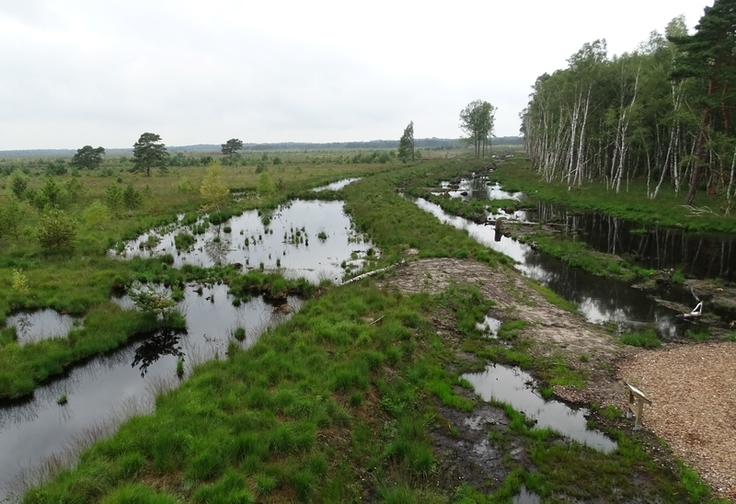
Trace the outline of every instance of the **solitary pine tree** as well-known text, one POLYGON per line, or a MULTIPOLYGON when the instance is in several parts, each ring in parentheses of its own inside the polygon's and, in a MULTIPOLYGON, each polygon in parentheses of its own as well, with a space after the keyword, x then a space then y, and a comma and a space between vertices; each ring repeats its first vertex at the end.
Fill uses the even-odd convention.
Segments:
POLYGON ((233 139, 228 140, 225 144, 221 144, 222 154, 231 158, 235 152, 243 149, 243 143, 241 140, 233 138, 233 139))
POLYGON ((162 174, 167 172, 168 153, 165 146, 161 141, 160 135, 153 133, 147 132, 142 134, 138 141, 134 144, 133 149, 134 165, 132 171, 136 172, 141 171, 145 172, 146 176, 150 176, 151 172, 151 168, 157 167, 162 174))
POLYGON ((413 162, 415 158, 414 153, 414 140, 413 121, 410 121, 409 125, 405 129, 402 136, 399 141, 398 156, 402 162, 407 162, 410 158, 413 162))
POLYGON ((102 161, 102 157, 105 153, 105 149, 102 147, 94 148, 90 145, 85 145, 85 146, 77 150, 77 152, 73 157, 70 164, 76 167, 90 169, 90 170, 98 168, 102 161))

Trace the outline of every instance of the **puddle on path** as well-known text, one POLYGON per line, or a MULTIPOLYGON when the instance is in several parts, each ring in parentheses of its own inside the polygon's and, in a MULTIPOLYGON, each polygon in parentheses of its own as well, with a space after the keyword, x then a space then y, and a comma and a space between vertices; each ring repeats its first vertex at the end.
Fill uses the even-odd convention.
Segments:
POLYGON ((588 321, 595 323, 614 323, 620 333, 648 324, 653 325, 664 338, 674 338, 684 332, 685 326, 677 324, 676 312, 659 305, 644 292, 634 289, 622 282, 594 276, 569 266, 550 256, 497 232, 495 226, 476 224, 461 217, 449 215, 437 205, 420 198, 413 200, 419 207, 435 216, 442 222, 467 231, 471 237, 480 243, 508 256, 516 262, 515 266, 522 274, 551 289, 563 298, 573 302, 588 321))
MULTIPOLYGON (((224 358, 230 335, 238 327, 244 327, 246 335, 242 347, 252 346, 266 327, 288 319, 290 315, 264 302, 262 298, 255 298, 237 307, 233 306, 226 284, 203 288, 201 295, 197 294, 194 287, 187 287, 184 300, 178 305, 187 320, 188 333, 159 339, 151 338, 131 344, 111 354, 97 357, 83 365, 73 368, 66 377, 38 387, 31 398, 25 402, 0 405, 0 503, 7 494, 7 485, 26 468, 36 466, 41 459, 61 451, 77 436, 107 420, 119 409, 132 401, 148 402, 152 386, 164 379, 176 379, 177 356, 168 350, 180 348, 187 371, 194 365, 217 356, 224 358), (56 404, 61 395, 67 395, 68 403, 64 405, 56 404)), ((297 298, 288 298, 289 309, 298 310, 303 302, 297 298)))
POLYGON ((510 368, 497 364, 488 366, 484 372, 465 374, 461 376, 472 384, 477 394, 487 401, 492 399, 509 404, 515 409, 524 413, 529 418, 536 419, 538 428, 550 428, 580 443, 604 452, 609 453, 617 448, 617 444, 602 433, 587 429, 587 422, 584 415, 588 411, 584 409, 575 410, 556 400, 546 401, 534 391, 534 380, 529 374, 517 368, 510 368))
POLYGON ((489 335, 492 339, 497 339, 499 330, 502 324, 503 323, 499 320, 489 316, 484 317, 484 321, 476 324, 476 328, 481 331, 489 335))
POLYGON ((255 211, 249 211, 233 218, 219 226, 209 226, 203 234, 194 235, 195 243, 187 250, 176 250, 174 237, 183 232, 192 233, 189 226, 178 226, 160 233, 154 231, 144 234, 134 241, 128 242, 120 256, 127 258, 135 256, 152 257, 168 253, 174 255, 174 266, 179 267, 186 264, 208 267, 218 264, 242 264, 245 269, 259 268, 262 263, 265 270, 279 270, 286 277, 304 277, 315 283, 326 278, 339 284, 345 271, 342 264, 359 270, 369 253, 375 252, 373 245, 353 229, 350 219, 343 210, 343 201, 307 201, 297 200, 288 205, 279 207, 270 217, 268 224, 264 226, 264 218, 255 211), (158 242, 149 249, 144 245, 150 239, 158 242), (224 233, 224 227, 230 227, 231 233, 224 233))
POLYGON ((360 180, 360 178, 349 178, 338 181, 322 186, 314 188, 313 191, 320 192, 326 190, 336 191, 341 189, 345 187, 353 182, 360 180))
POLYGON ((23 312, 14 314, 8 317, 6 323, 5 327, 16 327, 17 341, 20 345, 37 342, 46 339, 66 337, 70 331, 74 326, 75 319, 68 315, 63 315, 52 309, 45 309, 32 312, 23 312))
POLYGON ((541 501, 539 495, 529 491, 525 486, 522 486, 519 494, 513 497, 513 504, 539 504, 541 501))

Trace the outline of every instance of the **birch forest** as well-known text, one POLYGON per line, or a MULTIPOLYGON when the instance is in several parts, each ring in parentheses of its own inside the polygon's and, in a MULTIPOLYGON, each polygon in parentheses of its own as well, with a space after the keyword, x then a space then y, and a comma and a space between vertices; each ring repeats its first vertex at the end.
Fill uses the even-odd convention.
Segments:
POLYGON ((533 168, 547 181, 560 181, 572 187, 594 182, 604 183, 607 189, 616 193, 628 190, 631 181, 645 181, 648 198, 653 199, 664 190, 682 194, 684 204, 693 205, 699 191, 718 196, 723 203, 722 212, 731 212, 736 191, 736 132, 730 119, 736 102, 736 0, 716 0, 712 7, 706 7, 694 33, 689 33, 683 17, 674 18, 661 33, 655 31, 631 53, 608 57, 605 39, 587 43, 569 58, 567 68, 540 76, 535 82, 528 106, 522 113, 522 130, 533 168))

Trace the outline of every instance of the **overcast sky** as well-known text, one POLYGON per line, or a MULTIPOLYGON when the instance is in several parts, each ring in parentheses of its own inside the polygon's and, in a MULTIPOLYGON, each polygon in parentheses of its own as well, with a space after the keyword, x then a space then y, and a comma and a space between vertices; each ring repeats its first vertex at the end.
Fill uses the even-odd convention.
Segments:
POLYGON ((458 138, 458 113, 469 102, 479 98, 496 105, 496 136, 518 135, 519 117, 537 75, 566 67, 566 60, 585 43, 605 37, 611 55, 633 50, 655 30, 662 32, 672 18, 683 13, 691 31, 711 0, 456 0, 448 2, 385 0, 358 2, 321 0, 197 1, 124 0, 0 0, 0 149, 77 148, 87 144, 109 148, 130 147, 144 131, 157 132, 168 146, 222 142, 235 137, 247 142, 316 142, 397 139, 411 119, 415 123, 415 137, 458 138))

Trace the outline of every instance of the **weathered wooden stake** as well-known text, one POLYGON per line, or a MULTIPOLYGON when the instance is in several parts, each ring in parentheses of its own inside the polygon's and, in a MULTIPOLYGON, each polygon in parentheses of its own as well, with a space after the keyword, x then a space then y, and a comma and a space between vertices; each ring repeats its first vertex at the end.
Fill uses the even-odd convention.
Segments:
POLYGON ((647 398, 643 392, 629 383, 625 382, 629 390, 628 393, 628 405, 627 418, 631 418, 632 414, 635 418, 634 430, 640 429, 642 424, 643 410, 644 403, 651 404, 653 403, 647 398))

